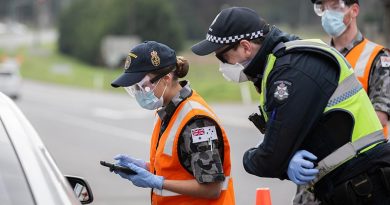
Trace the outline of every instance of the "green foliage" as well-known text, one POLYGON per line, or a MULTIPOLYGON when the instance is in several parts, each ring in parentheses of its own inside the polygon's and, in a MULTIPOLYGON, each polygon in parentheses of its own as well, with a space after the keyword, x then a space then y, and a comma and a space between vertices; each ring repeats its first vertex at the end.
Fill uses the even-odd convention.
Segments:
POLYGON ((75 0, 68 8, 63 11, 59 21, 59 48, 62 53, 69 54, 89 63, 98 64, 101 62, 100 57, 100 48, 101 40, 107 35, 135 35, 140 36, 142 40, 155 40, 166 44, 177 50, 182 49, 184 40, 183 30, 180 23, 177 19, 172 5, 163 0, 152 0, 148 1, 136 0, 132 1, 120 0, 106 1, 108 0, 75 0))
MULTIPOLYGON (((17 55, 22 55, 24 60, 21 67, 21 73, 24 78, 49 83, 59 84, 87 89, 99 89, 111 92, 119 92, 125 94, 124 89, 116 89, 111 87, 110 83, 120 75, 124 71, 120 70, 114 70, 104 69, 103 67, 93 66, 58 52, 55 45, 46 45, 45 48, 41 48, 43 52, 35 52, 37 51, 24 48, 17 51, 17 55)), ((239 102, 241 99, 239 87, 237 84, 226 81, 218 70, 218 65, 217 60, 212 57, 199 61, 197 57, 190 53, 190 50, 183 53, 179 53, 189 59, 190 65, 189 74, 184 78, 189 80, 192 88, 202 95, 208 102, 239 102)), ((258 97, 254 89, 251 85, 252 100, 257 101, 258 97)), ((0 56, 7 54, 0 50, 0 56)))
POLYGON ((42 48, 41 53, 28 49, 19 50, 19 55, 24 56, 22 65, 21 66, 21 73, 23 78, 35 80, 37 81, 65 85, 80 88, 106 89, 112 91, 116 91, 110 86, 110 82, 118 76, 123 71, 119 70, 114 71, 100 67, 90 65, 71 57, 59 53, 54 45, 46 45, 46 48, 42 48), (100 88, 100 82, 102 87, 100 88))

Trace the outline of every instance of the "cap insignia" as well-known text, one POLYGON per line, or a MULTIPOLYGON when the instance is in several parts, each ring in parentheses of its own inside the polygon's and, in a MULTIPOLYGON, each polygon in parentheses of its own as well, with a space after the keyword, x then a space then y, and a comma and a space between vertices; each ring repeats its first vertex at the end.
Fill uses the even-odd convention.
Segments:
POLYGON ((156 67, 160 65, 160 59, 157 52, 153 50, 151 53, 151 61, 153 65, 154 66, 156 67))
POLYGON ((129 67, 131 63, 131 57, 136 58, 137 58, 137 55, 133 54, 134 53, 129 53, 126 59, 124 68, 125 68, 126 71, 129 67))
POLYGON ((126 71, 129 67, 131 63, 131 57, 128 55, 126 59, 124 68, 126 71))

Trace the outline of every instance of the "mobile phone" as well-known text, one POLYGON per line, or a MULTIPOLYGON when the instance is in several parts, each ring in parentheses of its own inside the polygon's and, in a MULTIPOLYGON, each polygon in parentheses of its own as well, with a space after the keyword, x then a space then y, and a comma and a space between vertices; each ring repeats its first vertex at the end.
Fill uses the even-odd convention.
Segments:
POLYGON ((130 175, 133 175, 138 174, 136 172, 127 167, 120 166, 113 164, 103 161, 100 161, 100 164, 103 166, 109 167, 109 170, 110 172, 117 171, 130 175))

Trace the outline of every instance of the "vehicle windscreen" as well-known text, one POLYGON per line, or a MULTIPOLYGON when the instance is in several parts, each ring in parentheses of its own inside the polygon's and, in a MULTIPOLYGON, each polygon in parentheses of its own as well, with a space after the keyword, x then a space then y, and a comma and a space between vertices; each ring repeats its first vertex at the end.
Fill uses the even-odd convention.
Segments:
POLYGON ((21 204, 26 205, 35 204, 26 178, 12 144, 0 118, 0 205, 19 205, 21 204))

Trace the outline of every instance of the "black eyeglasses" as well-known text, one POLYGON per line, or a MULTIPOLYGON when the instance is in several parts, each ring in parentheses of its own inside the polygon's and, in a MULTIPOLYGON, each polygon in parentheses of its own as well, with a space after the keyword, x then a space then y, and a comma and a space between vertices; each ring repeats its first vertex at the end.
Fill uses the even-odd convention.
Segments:
POLYGON ((240 42, 241 41, 237 41, 237 42, 230 45, 224 49, 220 52, 216 53, 215 56, 223 63, 228 63, 226 59, 223 56, 225 53, 237 46, 240 42))

